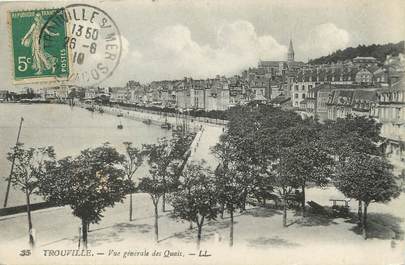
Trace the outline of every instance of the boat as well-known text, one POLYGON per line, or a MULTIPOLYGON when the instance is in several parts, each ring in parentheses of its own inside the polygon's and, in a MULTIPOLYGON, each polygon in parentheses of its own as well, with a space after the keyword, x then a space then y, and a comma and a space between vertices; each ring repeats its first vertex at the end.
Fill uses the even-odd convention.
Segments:
POLYGON ((167 122, 166 122, 162 124, 161 123, 161 128, 164 129, 166 129, 170 130, 171 128, 171 124, 167 122))
POLYGON ((117 114, 117 117, 123 117, 123 115, 124 114, 121 113, 117 114))
POLYGON ((149 125, 153 122, 149 119, 148 119, 141 121, 145 124, 149 125))
POLYGON ((118 126, 117 124, 117 129, 123 129, 123 126, 120 119, 119 124, 118 126))
POLYGON ((170 130, 171 129, 171 125, 172 124, 168 123, 167 118, 167 112, 165 115, 165 121, 162 125, 161 123, 161 127, 162 129, 166 129, 170 130))
POLYGON ((104 110, 101 108, 100 108, 97 110, 101 113, 104 113, 104 110))
POLYGON ((95 108, 93 107, 86 107, 86 109, 92 112, 96 111, 95 110, 95 108))

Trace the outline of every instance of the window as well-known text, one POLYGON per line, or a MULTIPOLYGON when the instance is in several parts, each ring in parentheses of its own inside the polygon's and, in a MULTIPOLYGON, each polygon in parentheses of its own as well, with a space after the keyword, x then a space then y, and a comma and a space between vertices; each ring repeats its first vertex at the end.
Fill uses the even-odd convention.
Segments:
POLYGON ((303 92, 305 89, 305 85, 303 83, 302 88, 303 92))
POLYGON ((298 91, 298 85, 295 85, 295 91, 298 91))
POLYGON ((305 99, 306 95, 304 94, 302 94, 302 98, 305 99))
POLYGON ((294 96, 295 99, 298 99, 299 96, 298 93, 295 93, 294 96))
POLYGON ((311 90, 313 86, 311 85, 309 85, 308 89, 311 90))

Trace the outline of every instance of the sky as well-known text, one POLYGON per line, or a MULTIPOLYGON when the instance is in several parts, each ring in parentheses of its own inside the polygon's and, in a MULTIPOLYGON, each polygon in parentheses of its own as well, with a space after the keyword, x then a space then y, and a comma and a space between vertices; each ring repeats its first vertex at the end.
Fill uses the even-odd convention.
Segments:
MULTIPOLYGON (((201 0, 197 1, 187 0, 141 0, 137 1, 125 0, 85 1, 103 9, 114 19, 122 35, 123 52, 120 64, 112 76, 101 85, 108 86, 124 86, 127 80, 136 80, 145 83, 153 80, 180 79, 186 76, 197 78, 213 77, 218 74, 229 76, 240 73, 244 69, 256 66, 259 60, 286 60, 289 40, 293 41, 296 60, 304 61, 328 54, 338 49, 363 44, 397 42, 405 39, 405 1, 399 0, 382 1, 368 0, 347 1, 315 0, 286 0, 280 1, 244 0, 201 0)), ((17 2, 0 2, 0 89, 13 87, 11 71, 11 55, 7 22, 7 11, 33 8, 56 7, 74 3, 65 1, 51 2, 40 1, 35 3, 17 2)))

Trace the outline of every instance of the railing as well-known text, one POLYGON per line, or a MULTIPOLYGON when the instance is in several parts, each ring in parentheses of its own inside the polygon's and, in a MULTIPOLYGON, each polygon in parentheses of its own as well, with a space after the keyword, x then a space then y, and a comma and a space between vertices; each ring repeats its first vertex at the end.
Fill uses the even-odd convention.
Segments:
MULTIPOLYGON (((25 205, 20 205, 18 206, 3 208, 0 209, 0 216, 6 216, 15 214, 20 213, 26 212, 27 208, 27 206, 25 205)), ((37 203, 34 203, 30 205, 30 210, 33 211, 37 210, 44 209, 56 206, 54 203, 48 202, 41 202, 37 203)))

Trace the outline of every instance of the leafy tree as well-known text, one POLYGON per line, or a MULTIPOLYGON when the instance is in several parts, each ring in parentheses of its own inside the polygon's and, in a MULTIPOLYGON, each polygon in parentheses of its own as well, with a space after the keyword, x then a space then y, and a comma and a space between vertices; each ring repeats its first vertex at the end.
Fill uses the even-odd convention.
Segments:
POLYGON ((47 169, 46 164, 55 160, 55 153, 53 147, 49 146, 47 147, 31 148, 25 149, 23 143, 17 143, 8 154, 8 159, 11 163, 14 159, 14 168, 12 173, 9 178, 13 186, 20 189, 21 191, 25 193, 29 233, 29 242, 31 247, 34 247, 35 243, 32 231, 33 228, 31 216, 31 209, 30 196, 35 192, 37 192, 38 184, 38 180, 45 175, 47 169))
POLYGON ((130 192, 130 197, 129 216, 129 220, 132 221, 133 215, 133 198, 132 194, 135 190, 135 184, 133 178, 134 174, 143 163, 143 161, 145 153, 141 150, 133 146, 131 142, 124 142, 124 144, 126 148, 126 154, 127 158, 125 163, 124 166, 127 178, 129 182, 129 184, 132 184, 130 192))
POLYGON ((166 193, 173 191, 176 187, 176 185, 172 185, 177 182, 171 178, 179 176, 179 172, 184 165, 184 158, 183 156, 186 151, 191 143, 188 138, 189 134, 184 136, 179 136, 170 140, 164 138, 160 139, 158 144, 144 145, 145 153, 148 157, 147 161, 149 165, 153 170, 154 174, 160 179, 163 185, 163 192, 159 198, 162 197, 162 211, 165 212, 166 210, 166 193))
POLYGON ((393 175, 392 171, 393 167, 383 158, 362 154, 355 154, 345 161, 342 161, 339 166, 337 171, 336 186, 345 196, 356 199, 364 204, 364 212, 362 213, 361 228, 366 239, 367 237, 367 209, 370 203, 375 202, 381 202, 385 203, 400 195, 400 187, 397 181, 398 179, 393 175))
POLYGON ((84 149, 76 158, 68 157, 64 158, 54 163, 49 163, 48 166, 47 174, 39 179, 40 187, 40 191, 47 201, 53 202, 59 205, 70 205, 74 215, 80 218, 82 222, 82 235, 84 248, 87 248, 88 223, 98 223, 103 216, 102 213, 106 207, 112 207, 118 202, 123 202, 124 197, 132 188, 132 184, 125 177, 125 172, 123 169, 125 157, 118 153, 116 149, 106 143, 101 146, 91 149, 84 149))
POLYGON ((323 145, 328 148, 330 153, 334 155, 338 159, 344 160, 354 152, 357 153, 362 153, 381 156, 384 154, 383 149, 378 146, 382 143, 382 138, 380 135, 382 125, 371 118, 360 116, 348 116, 343 119, 338 119, 335 121, 327 121, 322 128, 322 134, 320 137, 323 142, 323 145))
MULTIPOLYGON (((362 116, 353 116, 349 115, 343 119, 338 119, 335 121, 326 121, 321 131, 323 132, 320 138, 322 145, 326 147, 329 153, 333 155, 336 161, 345 161, 354 154, 365 154, 383 157, 384 153, 384 144, 381 144, 383 139, 380 135, 382 125, 374 120, 374 119, 362 116)), ((360 221, 362 218, 362 201, 358 201, 358 215, 360 221)))
POLYGON ((334 161, 325 149, 324 149, 315 141, 313 142, 306 142, 296 145, 291 148, 285 149, 280 161, 282 165, 283 177, 290 179, 295 180, 303 192, 298 199, 301 199, 301 207, 303 211, 303 215, 305 215, 305 206, 306 202, 305 191, 308 182, 311 182, 318 186, 326 186, 329 182, 329 180, 333 172, 334 161))
POLYGON ((230 215, 230 239, 229 244, 232 248, 234 237, 234 215, 235 211, 239 209, 243 209, 244 205, 244 191, 245 193, 243 182, 242 184, 243 177, 242 173, 236 170, 229 164, 226 165, 222 163, 217 168, 215 172, 215 180, 216 192, 218 197, 218 201, 230 215))
POLYGON ((163 138, 156 144, 144 145, 145 151, 148 157, 147 162, 150 168, 149 172, 149 176, 141 178, 138 188, 142 191, 148 193, 151 197, 155 213, 155 239, 158 243, 158 206, 160 199, 165 195, 167 191, 173 191, 178 185, 178 179, 179 175, 178 166, 173 156, 171 156, 171 146, 169 141, 163 138))
POLYGON ((173 216, 185 220, 197 223, 197 246, 200 247, 202 228, 205 220, 211 220, 216 218, 218 211, 217 204, 216 191, 213 178, 209 169, 205 166, 203 162, 198 163, 191 163, 183 172, 180 185, 178 191, 173 193, 170 200, 173 207, 173 216))
POLYGON ((273 183, 280 196, 282 200, 283 209, 283 213, 282 222, 284 227, 287 227, 287 216, 288 202, 293 199, 296 199, 293 195, 295 190, 300 187, 300 180, 294 175, 289 173, 289 165, 290 164, 283 162, 287 160, 281 158, 280 160, 281 162, 270 167, 269 173, 272 177, 273 183))

